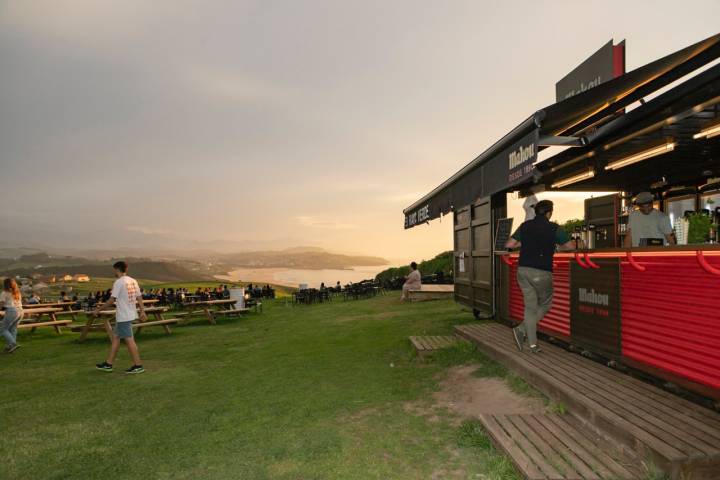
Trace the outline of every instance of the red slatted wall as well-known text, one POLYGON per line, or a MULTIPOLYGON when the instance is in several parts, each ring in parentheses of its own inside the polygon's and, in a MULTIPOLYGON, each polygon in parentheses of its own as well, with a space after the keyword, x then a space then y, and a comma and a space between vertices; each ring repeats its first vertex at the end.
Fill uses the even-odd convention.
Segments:
MULTIPOLYGON (((673 257, 644 257, 635 259, 647 269, 642 273, 623 261, 621 268, 622 355, 627 357, 720 390, 720 276, 711 274, 702 269, 694 256, 673 257)), ((707 261, 716 267, 720 267, 720 259, 710 256, 707 261)))
MULTIPOLYGON (((569 262, 567 258, 558 258, 554 270, 554 290, 553 305, 551 309, 539 325, 539 331, 549 335, 564 339, 569 341, 570 335, 570 301, 569 278, 569 262)), ((509 306, 510 317, 518 322, 522 321, 524 314, 524 305, 522 293, 516 281, 517 265, 517 257, 515 257, 510 271, 509 306)))

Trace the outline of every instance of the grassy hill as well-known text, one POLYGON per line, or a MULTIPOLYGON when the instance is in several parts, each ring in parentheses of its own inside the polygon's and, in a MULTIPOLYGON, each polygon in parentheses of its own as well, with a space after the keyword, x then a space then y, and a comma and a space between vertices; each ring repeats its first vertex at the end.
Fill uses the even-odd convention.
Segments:
MULTIPOLYGON (((448 360, 415 361, 407 337, 416 334, 450 335, 453 325, 474 320, 451 301, 401 304, 393 295, 367 300, 329 303, 310 307, 288 307, 283 300, 266 302, 264 313, 223 320, 213 327, 202 319, 173 328, 170 336, 158 328, 147 328, 137 338, 147 373, 133 376, 95 371, 94 364, 104 359, 109 345, 102 333, 93 333, 88 341, 78 345, 76 332, 57 335, 50 329, 19 333, 20 351, 1 357, 3 380, 3 447, 0 451, 0 478, 5 480, 36 479, 203 479, 286 480, 297 479, 338 480, 458 478, 484 478, 488 480, 518 480, 509 461, 493 449, 475 420, 466 420, 433 403, 432 396, 447 373, 448 360)), ((462 361, 482 362, 482 371, 492 370, 493 362, 458 349, 462 361)), ((128 367, 128 354, 123 348, 116 363, 118 369, 128 367)))
MULTIPOLYGON (((52 274, 58 275, 67 274, 86 274, 91 277, 111 277, 113 260, 95 261, 77 257, 49 256, 43 253, 23 256, 18 259, 3 259, 0 263, 0 275, 7 276, 29 276, 35 274, 47 275, 52 274)), ((166 282, 200 280, 212 280, 213 276, 200 270, 199 264, 191 262, 171 262, 129 258, 127 260, 130 266, 130 273, 133 277, 156 281, 166 282)))
POLYGON ((355 266, 383 266, 389 263, 385 258, 370 256, 337 254, 328 252, 321 249, 312 249, 300 247, 299 248, 276 251, 262 251, 235 253, 218 256, 218 261, 225 265, 236 267, 275 268, 314 269, 349 269, 355 266))

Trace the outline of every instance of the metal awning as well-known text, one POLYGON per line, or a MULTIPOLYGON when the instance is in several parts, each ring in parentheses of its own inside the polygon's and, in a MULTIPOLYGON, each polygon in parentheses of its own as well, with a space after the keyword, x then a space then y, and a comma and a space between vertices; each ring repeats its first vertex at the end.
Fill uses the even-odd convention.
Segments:
POLYGON ((720 126, 720 65, 716 65, 624 115, 609 122, 587 136, 588 146, 565 151, 535 165, 542 183, 548 190, 581 191, 601 191, 620 190, 634 192, 641 190, 663 190, 676 185, 698 186, 706 183, 709 178, 720 177, 720 136, 704 136, 701 132, 720 126))
POLYGON ((476 199, 536 182, 541 174, 533 167, 539 150, 551 145, 568 145, 582 148, 597 139, 594 135, 605 125, 617 119, 626 107, 720 57, 720 33, 583 92, 537 111, 455 174, 432 191, 405 209, 405 228, 409 228, 446 214, 456 206, 468 205, 476 199))

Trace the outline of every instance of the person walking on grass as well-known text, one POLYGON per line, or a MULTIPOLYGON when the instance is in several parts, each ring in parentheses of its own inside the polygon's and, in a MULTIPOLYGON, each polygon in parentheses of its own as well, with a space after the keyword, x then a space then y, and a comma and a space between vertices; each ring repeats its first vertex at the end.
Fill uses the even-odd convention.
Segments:
POLYGON ((522 351, 524 342, 528 342, 532 353, 538 353, 540 349, 537 344, 537 325, 551 308, 553 293, 553 258, 557 245, 563 250, 574 250, 576 246, 567 233, 555 223, 550 221, 553 211, 553 202, 543 199, 534 206, 535 218, 522 223, 506 244, 508 249, 521 248, 517 273, 517 281, 523 294, 525 308, 524 319, 512 332, 518 350, 522 351))
POLYGON ((97 316, 104 309, 115 304, 116 310, 116 320, 112 333, 112 342, 110 352, 106 360, 96 365, 96 369, 107 372, 112 372, 115 359, 120 345, 120 341, 124 340, 134 364, 124 372, 128 374, 136 374, 144 372, 137 345, 134 339, 132 325, 133 321, 138 319, 138 309, 141 323, 147 320, 140 288, 136 280, 127 275, 128 264, 123 261, 118 261, 113 266, 116 278, 109 299, 96 307, 93 314, 97 316))
POLYGON ((0 294, 0 308, 3 308, 5 314, 0 325, 0 331, 6 342, 5 353, 13 353, 20 347, 17 343, 17 327, 23 316, 21 293, 15 280, 11 278, 6 278, 3 282, 3 290, 0 294))

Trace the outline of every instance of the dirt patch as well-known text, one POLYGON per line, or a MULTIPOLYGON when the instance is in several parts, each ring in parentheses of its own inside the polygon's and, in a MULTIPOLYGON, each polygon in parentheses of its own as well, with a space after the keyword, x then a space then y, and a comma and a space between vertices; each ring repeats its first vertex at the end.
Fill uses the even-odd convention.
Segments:
POLYGON ((436 406, 444 408, 460 416, 475 418, 481 414, 538 414, 544 412, 544 403, 541 399, 522 396, 512 391, 504 380, 500 378, 480 377, 472 376, 480 365, 467 365, 450 368, 446 377, 440 384, 441 390, 432 394, 436 406))

